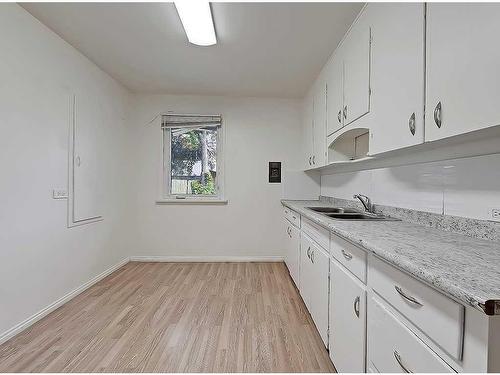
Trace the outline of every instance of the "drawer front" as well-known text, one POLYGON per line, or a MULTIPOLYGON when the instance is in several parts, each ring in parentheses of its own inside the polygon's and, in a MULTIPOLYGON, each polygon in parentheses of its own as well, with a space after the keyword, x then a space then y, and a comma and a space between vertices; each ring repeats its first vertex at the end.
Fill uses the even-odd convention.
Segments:
POLYGON ((330 254, 358 278, 363 282, 366 283, 367 255, 365 251, 352 244, 336 235, 332 234, 330 241, 330 254))
POLYGON ((284 215, 289 221, 297 227, 300 228, 301 226, 301 217, 299 214, 292 210, 287 207, 284 207, 283 209, 284 215))
POLYGON ((463 323, 464 307, 439 292, 375 257, 371 257, 368 274, 369 285, 380 295, 445 351, 456 359, 461 359, 462 351, 463 323))
POLYGON ((328 252, 329 250, 329 246, 330 234, 329 230, 305 218, 302 221, 302 230, 325 250, 328 252))
POLYGON ((372 297, 369 302, 368 327, 368 333, 369 339, 368 344, 369 360, 380 373, 403 373, 407 372, 422 373, 451 373, 455 371, 450 367, 421 340, 415 335, 389 311, 377 297, 372 297))

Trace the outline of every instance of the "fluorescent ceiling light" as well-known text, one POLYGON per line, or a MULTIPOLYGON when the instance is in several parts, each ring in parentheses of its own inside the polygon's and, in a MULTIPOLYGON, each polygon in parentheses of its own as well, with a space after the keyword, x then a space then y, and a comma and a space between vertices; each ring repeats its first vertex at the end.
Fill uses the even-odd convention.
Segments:
POLYGON ((187 0, 183 1, 174 1, 178 13, 189 41, 191 43, 202 46, 208 46, 216 44, 216 38, 212 16, 209 1, 202 1, 187 0))

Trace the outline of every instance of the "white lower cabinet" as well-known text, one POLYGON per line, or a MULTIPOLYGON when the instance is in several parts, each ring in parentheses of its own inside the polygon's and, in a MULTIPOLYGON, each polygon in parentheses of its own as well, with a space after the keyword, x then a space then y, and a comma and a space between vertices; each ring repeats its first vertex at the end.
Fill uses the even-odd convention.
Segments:
POLYGON ((330 271, 331 269, 330 282, 330 331, 329 344, 330 356, 335 367, 338 372, 351 372, 360 373, 365 372, 365 343, 366 321, 366 294, 365 285, 358 280, 355 276, 334 260, 331 260, 330 271))
POLYGON ((300 230, 291 223, 286 219, 284 219, 284 225, 286 233, 285 258, 285 263, 289 271, 291 277, 297 286, 299 286, 299 270, 300 248, 300 230))
POLYGON ((500 354, 498 334, 500 330, 500 316, 489 316, 470 306, 466 307, 417 279, 352 243, 291 210, 285 208, 286 253, 285 262, 318 331, 325 345, 329 350, 333 364, 339 372, 371 373, 402 372, 440 373, 463 372, 500 372, 500 354))
POLYGON ((301 255, 300 278, 300 292, 321 337, 325 345, 328 346, 328 312, 329 290, 328 286, 329 266, 329 254, 305 234, 301 234, 301 255))
POLYGON ((449 366, 420 339, 397 318, 384 304, 379 298, 373 295, 369 300, 368 328, 369 366, 373 365, 379 372, 386 373, 439 373, 454 372, 454 370, 449 366))

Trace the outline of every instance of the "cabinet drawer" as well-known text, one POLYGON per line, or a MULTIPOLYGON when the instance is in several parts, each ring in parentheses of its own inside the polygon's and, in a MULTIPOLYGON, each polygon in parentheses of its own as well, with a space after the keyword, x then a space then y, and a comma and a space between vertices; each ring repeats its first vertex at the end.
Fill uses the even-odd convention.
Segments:
POLYGON ((455 372, 446 363, 412 332, 389 311, 378 298, 374 296, 369 301, 368 333, 369 339, 369 360, 376 368, 380 373, 402 373, 406 372, 423 373, 450 373, 455 372))
POLYGON ((302 230, 311 238, 325 250, 328 251, 329 247, 330 234, 329 230, 305 218, 302 221, 302 230))
POLYGON ((330 240, 330 252, 332 256, 350 271, 359 279, 366 284, 366 279, 367 255, 365 251, 352 244, 336 235, 332 234, 330 240))
POLYGON ((284 207, 283 210, 285 218, 287 219, 293 224, 297 227, 300 228, 301 226, 301 217, 299 214, 294 211, 289 209, 288 207, 284 207))
POLYGON ((463 320, 464 308, 459 304, 439 292, 384 262, 372 256, 370 260, 368 275, 369 284, 375 291, 415 325, 432 340, 449 354, 457 359, 461 359, 462 351, 463 320))

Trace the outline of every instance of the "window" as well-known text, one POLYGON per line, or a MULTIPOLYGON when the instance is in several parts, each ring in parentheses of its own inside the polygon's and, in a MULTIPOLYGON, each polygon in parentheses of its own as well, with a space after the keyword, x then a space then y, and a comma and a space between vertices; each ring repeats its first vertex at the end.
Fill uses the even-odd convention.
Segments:
POLYGON ((223 200, 222 182, 222 116, 202 115, 169 115, 162 115, 164 167, 164 199, 173 199, 214 200, 223 200))

